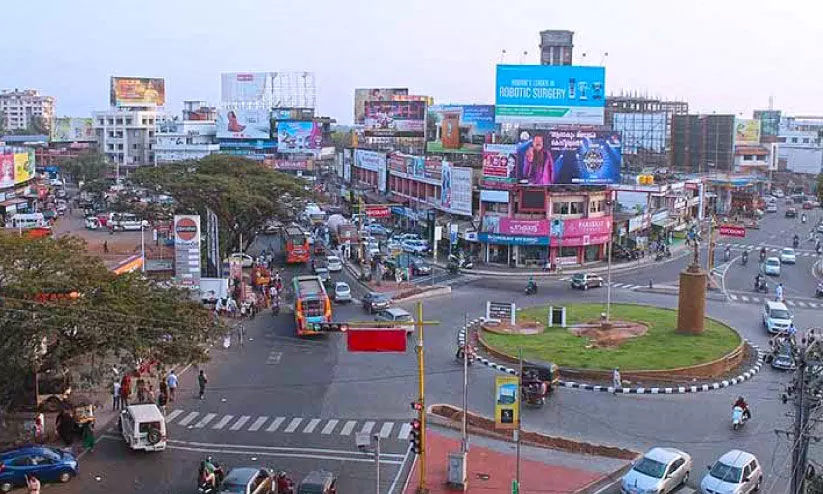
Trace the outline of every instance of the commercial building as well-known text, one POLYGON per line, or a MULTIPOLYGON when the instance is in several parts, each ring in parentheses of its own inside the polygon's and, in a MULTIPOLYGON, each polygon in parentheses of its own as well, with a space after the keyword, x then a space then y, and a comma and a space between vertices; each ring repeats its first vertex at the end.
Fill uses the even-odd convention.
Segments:
POLYGON ((823 162, 823 144, 820 139, 823 134, 823 117, 783 117, 780 122, 778 136, 779 148, 780 168, 797 173, 817 174, 822 171, 821 166, 823 162))
POLYGON ((36 89, 12 90, 5 89, 0 91, 0 129, 7 131, 15 131, 31 129, 37 132, 49 132, 54 116, 54 105, 55 99, 51 96, 42 95, 36 89))
POLYGON ((162 117, 157 125, 157 135, 156 156, 158 164, 183 160, 198 159, 220 151, 220 147, 216 138, 216 108, 208 106, 206 102, 198 101, 185 101, 181 119, 176 116, 172 118, 162 117))
POLYGON ((117 165, 121 172, 128 174, 129 170, 137 167, 156 164, 156 135, 157 121, 160 115, 155 108, 144 107, 132 108, 114 107, 105 111, 93 112, 93 128, 95 132, 99 151, 105 155, 109 161, 117 165))
POLYGON ((672 145, 671 156, 671 166, 674 170, 689 173, 699 173, 720 172, 731 173, 734 169, 735 115, 710 115, 680 114, 674 116, 672 121, 671 136, 672 145))
POLYGON ((607 97, 605 109, 605 123, 614 130, 622 132, 624 165, 627 170, 639 171, 647 167, 661 168, 669 165, 672 146, 672 123, 674 116, 688 114, 688 103, 684 101, 669 101, 638 95, 621 94, 607 97))
POLYGON ((574 32, 566 30, 545 30, 540 32, 540 65, 572 65, 573 51, 573 42, 574 32))

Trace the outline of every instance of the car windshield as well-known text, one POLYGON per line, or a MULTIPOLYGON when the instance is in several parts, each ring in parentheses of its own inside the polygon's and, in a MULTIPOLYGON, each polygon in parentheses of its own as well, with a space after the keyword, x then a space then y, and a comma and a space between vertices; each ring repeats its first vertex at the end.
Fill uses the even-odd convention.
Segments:
POLYGON ((245 484, 235 483, 229 481, 225 481, 220 485, 221 493, 245 493, 246 488, 245 484))
POLYGON ((780 264, 780 262, 778 260, 774 259, 770 259, 766 261, 766 264, 770 266, 779 266, 780 264))
POLYGON ((634 466, 634 470, 644 475, 655 478, 662 478, 665 472, 666 464, 644 457, 634 466))
POLYGON ((788 249, 783 249, 782 253, 783 255, 787 255, 794 256, 795 254, 795 253, 793 249, 790 249, 786 248, 788 249))
POLYGON ((781 309, 772 309, 770 313, 772 319, 790 319, 790 315, 788 311, 789 310, 781 309))
POLYGON ((384 301, 388 300, 388 296, 383 294, 372 294, 371 296, 372 300, 377 301, 384 301))
POLYGON ((710 471, 711 476, 725 482, 734 483, 738 483, 742 472, 740 468, 727 465, 717 461, 713 466, 710 471))
POLYGON ((576 280, 581 281, 585 279, 585 275, 583 274, 576 274, 571 278, 574 280, 576 280))

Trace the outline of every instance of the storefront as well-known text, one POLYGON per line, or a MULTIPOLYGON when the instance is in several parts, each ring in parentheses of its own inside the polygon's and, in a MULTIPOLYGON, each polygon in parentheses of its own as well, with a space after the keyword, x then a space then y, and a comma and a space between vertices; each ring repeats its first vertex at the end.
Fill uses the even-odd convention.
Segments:
POLYGON ((486 263, 520 267, 539 264, 539 259, 545 259, 548 253, 549 241, 549 236, 522 236, 482 232, 477 235, 478 241, 482 244, 481 253, 486 263))
POLYGON ((551 233, 553 238, 558 239, 552 243, 550 259, 553 265, 561 266, 565 265, 582 264, 604 260, 606 256, 606 247, 610 239, 612 228, 612 215, 593 218, 563 219, 553 220, 551 233))

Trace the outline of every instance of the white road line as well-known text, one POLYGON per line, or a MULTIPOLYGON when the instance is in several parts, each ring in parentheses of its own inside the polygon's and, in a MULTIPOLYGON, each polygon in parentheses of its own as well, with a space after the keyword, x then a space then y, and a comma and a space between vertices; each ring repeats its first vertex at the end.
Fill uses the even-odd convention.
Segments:
POLYGON ((786 304, 790 306, 794 306, 797 304, 794 301, 790 300, 786 300, 786 304))
POLYGON ((738 298, 738 296, 734 294, 729 294, 731 300, 737 300, 738 298))
POLYGON ((284 432, 289 433, 293 433, 297 428, 304 418, 299 418, 294 418, 284 430, 284 432))
POLYGON ((274 421, 266 428, 266 432, 275 432, 284 421, 286 417, 278 417, 274 419, 274 421))
POLYGON ((167 415, 165 419, 167 423, 171 423, 174 419, 183 413, 184 413, 184 410, 176 409, 171 412, 167 415))
POLYGON ((203 428, 217 415, 214 413, 208 413, 202 418, 194 425, 194 428, 203 428))
POLYGON ((222 418, 213 426, 212 427, 213 430, 219 430, 226 426, 234 417, 233 415, 227 415, 222 418))
POLYGON ((798 301, 797 304, 798 305, 801 307, 807 307, 808 305, 807 303, 802 301, 798 301))
POLYGON ((248 429, 248 431, 256 431, 260 429, 264 423, 268 420, 268 416, 259 416, 252 424, 248 429))
POLYGON ((382 438, 388 438, 391 434, 394 424, 393 422, 387 422, 382 425, 382 426, 378 435, 382 438))
POLYGON ((185 426, 186 426, 194 420, 199 414, 199 412, 191 412, 185 417, 179 421, 178 425, 185 426))
POLYGON ((321 431, 321 434, 327 435, 332 433, 332 432, 339 421, 336 419, 330 419, 321 431))
POLYGON ((367 434, 371 433, 371 432, 375 425, 375 421, 366 421, 363 426, 360 432, 363 433, 367 434))
POLYGON ((304 433, 311 433, 315 430, 317 426, 321 421, 321 419, 315 418, 310 420, 308 424, 302 431, 304 433))
POLYGON ((356 424, 356 421, 348 420, 344 425, 340 432, 340 435, 350 435, 356 424))
POLYGON ((751 299, 747 296, 743 295, 741 295, 741 299, 746 302, 747 302, 751 299))
POLYGON ((248 416, 242 416, 231 426, 230 426, 229 430, 234 431, 240 430, 250 419, 252 417, 248 416))
POLYGON ((399 439, 409 439, 409 437, 411 430, 411 424, 407 423, 404 423, 400 429, 400 430, 397 437, 399 439))

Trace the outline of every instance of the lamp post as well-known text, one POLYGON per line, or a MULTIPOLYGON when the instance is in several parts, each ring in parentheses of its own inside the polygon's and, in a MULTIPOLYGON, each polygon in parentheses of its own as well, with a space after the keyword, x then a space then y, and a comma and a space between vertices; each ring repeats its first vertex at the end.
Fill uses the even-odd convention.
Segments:
POLYGON ((145 274, 145 265, 146 261, 145 252, 145 248, 144 231, 147 224, 147 220, 142 220, 140 229, 141 233, 141 272, 145 274))
POLYGON ((606 322, 608 323, 610 320, 611 292, 611 277, 612 255, 612 250, 613 236, 612 227, 614 223, 613 216, 614 197, 611 190, 609 193, 609 199, 606 200, 606 204, 609 208, 608 210, 611 223, 610 228, 610 232, 607 247, 607 291, 606 314, 606 322))

